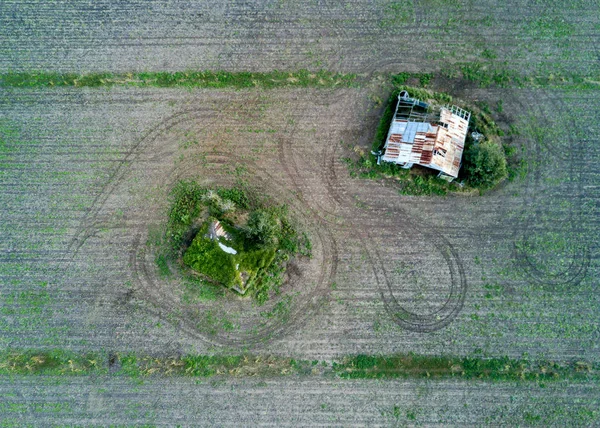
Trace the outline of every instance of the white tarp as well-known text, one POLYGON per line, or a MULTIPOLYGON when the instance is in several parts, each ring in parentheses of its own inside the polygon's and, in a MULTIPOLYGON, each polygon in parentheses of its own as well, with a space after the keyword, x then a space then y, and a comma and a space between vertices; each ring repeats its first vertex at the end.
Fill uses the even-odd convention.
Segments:
POLYGON ((230 247, 226 246, 223 244, 219 242, 218 243, 219 247, 224 251, 227 253, 232 254, 237 254, 237 251, 234 249, 230 247))

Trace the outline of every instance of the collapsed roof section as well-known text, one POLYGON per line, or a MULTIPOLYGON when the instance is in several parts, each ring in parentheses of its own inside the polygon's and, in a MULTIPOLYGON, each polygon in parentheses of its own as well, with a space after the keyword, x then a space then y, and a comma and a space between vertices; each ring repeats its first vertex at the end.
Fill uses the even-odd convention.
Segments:
POLYGON ((431 112, 428 104, 416 99, 410 98, 404 90, 399 96, 398 103, 390 128, 381 159, 388 162, 393 162, 407 168, 411 167, 416 164, 440 171, 440 175, 446 175, 450 180, 458 176, 470 117, 470 113, 456 106, 443 107, 436 113, 431 112))

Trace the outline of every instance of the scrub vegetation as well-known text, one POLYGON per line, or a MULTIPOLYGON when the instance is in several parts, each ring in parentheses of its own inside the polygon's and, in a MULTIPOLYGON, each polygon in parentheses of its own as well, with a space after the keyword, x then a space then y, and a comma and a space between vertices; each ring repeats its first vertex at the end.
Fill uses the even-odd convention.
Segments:
MULTIPOLYGON (((172 190, 166 239, 170 242, 170 258, 182 260, 184 265, 208 279, 244 294, 249 290, 260 304, 267 301, 270 290, 280 287, 286 263, 290 258, 300 255, 310 256, 310 242, 305 234, 299 234, 289 218, 287 206, 267 206, 256 196, 249 195, 248 190, 241 188, 225 188, 211 189, 205 188, 192 181, 179 181, 172 190), (209 237, 210 229, 219 223, 228 236, 209 237)), ((162 271, 161 259, 157 258, 158 267, 162 271)))
POLYGON ((0 353, 0 374, 47 375, 71 375, 110 374, 135 377, 146 376, 187 376, 196 377, 231 376, 240 377, 261 375, 268 376, 311 374, 326 377, 334 376, 343 379, 446 378, 475 379, 497 381, 522 381, 547 382, 568 379, 582 381, 598 380, 599 366, 584 361, 562 362, 529 360, 525 359, 439 356, 408 354, 380 355, 367 355, 363 354, 332 361, 302 360, 276 356, 238 355, 208 355, 190 354, 178 357, 163 357, 132 353, 111 353, 101 352, 85 354, 59 349, 45 351, 25 350, 5 350, 0 353))

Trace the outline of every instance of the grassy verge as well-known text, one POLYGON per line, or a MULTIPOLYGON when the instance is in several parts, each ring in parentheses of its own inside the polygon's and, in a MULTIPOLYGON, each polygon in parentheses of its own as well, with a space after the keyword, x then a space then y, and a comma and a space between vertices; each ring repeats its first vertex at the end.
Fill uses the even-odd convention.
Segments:
POLYGON ((443 378, 454 377, 468 379, 480 379, 504 381, 532 381, 555 380, 569 378, 587 379, 592 377, 597 378, 599 366, 583 362, 560 363, 549 361, 535 361, 512 359, 506 357, 498 358, 483 358, 440 356, 431 356, 409 354, 405 355, 379 356, 360 355, 348 358, 341 362, 333 364, 333 370, 340 378, 353 379, 358 378, 367 379, 412 378, 416 377, 437 378, 443 378))
POLYGON ((478 379, 496 381, 551 381, 564 379, 583 380, 598 380, 600 365, 581 361, 564 362, 540 361, 499 358, 435 356, 408 354, 398 354, 385 356, 367 355, 350 356, 339 361, 297 360, 283 357, 243 355, 229 356, 187 355, 179 357, 160 357, 131 353, 115 354, 104 352, 84 353, 55 349, 51 350, 6 350, 0 353, 0 375, 58 375, 62 376, 104 374, 133 377, 168 376, 210 377, 215 376, 254 376, 309 375, 334 376, 343 379, 445 378, 478 379))
POLYGON ((82 354, 70 351, 56 349, 54 350, 41 351, 31 350, 5 350, 0 352, 0 375, 17 374, 65 375, 88 375, 94 373, 102 374, 108 372, 107 356, 100 353, 88 353, 82 354))
POLYGON ((102 73, 79 74, 67 73, 40 72, 6 73, 0 74, 0 87, 16 87, 20 88, 47 87, 99 87, 122 86, 153 87, 219 88, 260 88, 295 87, 348 87, 356 84, 356 75, 330 72, 324 70, 313 72, 306 70, 300 70, 291 72, 278 71, 264 72, 189 71, 181 72, 151 72, 122 74, 102 73))
MULTIPOLYGON (((255 88, 302 87, 351 87, 360 85, 360 78, 354 73, 338 73, 324 70, 314 71, 303 69, 294 71, 245 72, 207 71, 153 72, 127 73, 59 73, 46 71, 36 72, 14 72, 0 73, 0 87, 32 88, 39 87, 99 87, 122 86, 151 87, 222 88, 255 88)), ((600 89, 600 75, 596 74, 585 75, 574 73, 560 73, 550 70, 540 70, 534 74, 526 75, 511 69, 508 64, 491 61, 474 61, 454 64, 446 67, 439 74, 449 78, 461 78, 475 83, 483 87, 494 86, 509 87, 546 87, 576 90, 583 89, 600 89)), ((404 73, 396 74, 396 80, 416 78, 421 86, 426 86, 436 76, 432 73, 404 73)))

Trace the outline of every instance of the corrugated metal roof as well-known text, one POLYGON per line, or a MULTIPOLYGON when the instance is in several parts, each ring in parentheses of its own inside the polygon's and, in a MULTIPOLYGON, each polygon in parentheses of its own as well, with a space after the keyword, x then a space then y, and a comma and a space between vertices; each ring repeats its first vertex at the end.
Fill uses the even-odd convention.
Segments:
POLYGON ((441 108, 440 113, 439 123, 415 122, 395 119, 391 125, 382 160, 402 164, 416 164, 438 170, 453 177, 457 177, 461 162, 470 117, 470 113, 455 106, 441 108))

